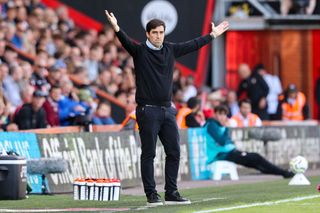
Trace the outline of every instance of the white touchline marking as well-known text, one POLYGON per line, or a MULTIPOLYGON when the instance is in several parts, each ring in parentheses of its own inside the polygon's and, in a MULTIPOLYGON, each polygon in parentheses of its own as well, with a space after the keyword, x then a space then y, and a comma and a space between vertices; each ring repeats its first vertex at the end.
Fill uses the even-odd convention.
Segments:
POLYGON ((281 203, 294 202, 310 199, 319 198, 320 196, 320 195, 311 195, 313 196, 295 197, 297 198, 286 199, 275 201, 264 202, 248 204, 249 205, 244 205, 229 207, 214 209, 210 210, 206 210, 194 212, 195 213, 207 213, 224 211, 228 211, 238 209, 248 208, 258 206, 269 206, 279 204, 281 203))
POLYGON ((191 204, 196 203, 209 201, 213 200, 217 200, 226 199, 224 198, 208 198, 206 199, 199 200, 193 201, 191 199, 191 204))

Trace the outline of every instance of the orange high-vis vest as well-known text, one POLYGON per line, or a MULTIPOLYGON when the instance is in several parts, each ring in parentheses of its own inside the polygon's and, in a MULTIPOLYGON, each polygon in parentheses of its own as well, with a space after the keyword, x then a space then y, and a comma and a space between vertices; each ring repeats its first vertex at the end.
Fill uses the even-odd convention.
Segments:
POLYGON ((249 113, 247 117, 248 121, 248 126, 247 126, 244 124, 243 115, 242 117, 241 113, 238 113, 231 118, 232 119, 237 122, 237 127, 254 127, 258 125, 256 125, 258 119, 260 119, 256 114, 250 113, 249 113))
POLYGON ((192 111, 191 109, 186 107, 183 107, 179 109, 177 114, 176 117, 177 124, 178 128, 183 129, 188 128, 186 124, 186 118, 192 111))
POLYGON ((306 102, 306 98, 304 94, 300 92, 298 92, 295 103, 292 105, 286 102, 282 103, 281 108, 282 106, 282 120, 304 120, 303 113, 303 107, 304 107, 306 102))

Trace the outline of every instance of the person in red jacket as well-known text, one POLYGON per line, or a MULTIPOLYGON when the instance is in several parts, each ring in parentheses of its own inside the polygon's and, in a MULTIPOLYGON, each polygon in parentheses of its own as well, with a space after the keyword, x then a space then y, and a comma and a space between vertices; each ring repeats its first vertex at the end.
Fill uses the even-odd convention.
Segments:
POLYGON ((53 85, 50 90, 49 97, 48 97, 43 105, 43 107, 46 113, 46 115, 47 123, 52 127, 61 125, 60 124, 59 120, 58 101, 60 100, 61 96, 61 88, 57 85, 53 85))

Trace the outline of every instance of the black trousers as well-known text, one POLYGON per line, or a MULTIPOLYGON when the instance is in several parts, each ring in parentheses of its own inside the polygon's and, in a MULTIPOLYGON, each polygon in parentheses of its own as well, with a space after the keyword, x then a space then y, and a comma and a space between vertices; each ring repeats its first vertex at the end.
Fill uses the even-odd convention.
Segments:
POLYGON ((285 175, 289 172, 280 168, 268 161, 263 157, 260 154, 256 153, 254 153, 242 152, 236 149, 232 151, 227 155, 225 160, 234 162, 234 163, 242 165, 246 167, 253 168, 258 170, 266 174, 281 175, 285 175))
POLYGON ((141 172, 144 189, 146 195, 156 192, 156 186, 154 178, 154 159, 156 155, 156 147, 157 137, 159 136, 161 143, 163 144, 166 156, 165 169, 165 192, 171 192, 177 190, 177 177, 178 173, 180 156, 179 135, 178 128, 176 122, 176 109, 172 107, 148 106, 137 106, 136 110, 136 114, 141 142, 141 147, 142 151, 141 156, 141 172))

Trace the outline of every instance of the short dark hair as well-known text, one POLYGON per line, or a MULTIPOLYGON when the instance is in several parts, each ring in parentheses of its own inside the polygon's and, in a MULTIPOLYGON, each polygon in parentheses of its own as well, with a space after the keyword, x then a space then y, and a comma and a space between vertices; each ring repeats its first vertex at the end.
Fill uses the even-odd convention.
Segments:
POLYGON ((241 99, 239 102, 239 107, 241 107, 243 103, 246 103, 251 105, 251 101, 250 100, 246 98, 247 99, 241 99))
POLYGON ((229 110, 227 106, 222 104, 222 105, 215 106, 214 108, 214 112, 217 113, 225 113, 227 116, 229 112, 229 110))
POLYGON ((192 109, 199 105, 200 105, 200 100, 197 99, 197 97, 192 97, 188 99, 187 103, 187 107, 192 109))
POLYGON ((165 31, 166 28, 165 23, 161 20, 157 19, 153 19, 149 21, 146 26, 146 32, 148 32, 148 33, 153 29, 158 28, 156 27, 163 26, 165 31))

